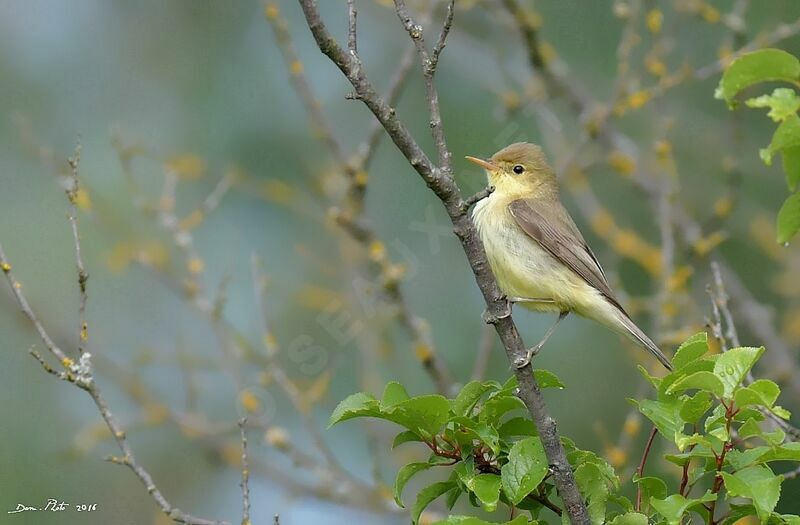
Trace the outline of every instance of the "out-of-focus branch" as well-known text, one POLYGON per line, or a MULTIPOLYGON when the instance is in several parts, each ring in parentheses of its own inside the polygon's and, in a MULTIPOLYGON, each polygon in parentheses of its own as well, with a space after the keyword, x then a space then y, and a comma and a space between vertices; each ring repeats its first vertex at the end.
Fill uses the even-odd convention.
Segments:
POLYGON ((93 369, 90 353, 83 348, 84 338, 84 314, 86 302, 86 284, 87 276, 81 257, 80 238, 77 225, 75 203, 79 186, 77 180, 78 158, 77 153, 69 162, 72 172, 73 183, 66 192, 73 207, 69 218, 73 236, 77 262, 80 299, 79 309, 81 316, 81 334, 79 348, 83 349, 77 364, 64 351, 57 346, 33 311, 23 292, 21 283, 15 278, 12 268, 0 244, 0 267, 20 308, 34 326, 46 348, 59 362, 63 370, 58 370, 47 362, 40 354, 32 351, 32 354, 48 373, 55 375, 83 390, 90 396, 123 455, 107 458, 113 463, 127 466, 141 482, 160 509, 173 521, 190 525, 221 525, 226 522, 215 521, 195 517, 184 512, 171 504, 156 486, 150 473, 139 464, 129 443, 125 432, 112 413, 93 376, 93 369))
POLYGON ((79 183, 78 170, 80 159, 80 144, 78 144, 72 157, 68 159, 70 170, 69 186, 66 191, 67 196, 70 203, 69 221, 76 252, 76 262, 79 291, 79 300, 78 315, 79 319, 78 338, 78 347, 79 353, 83 354, 88 340, 88 327, 85 314, 87 301, 87 283, 89 276, 86 271, 81 252, 79 236, 77 212, 78 208, 77 204, 81 191, 79 183))
MULTIPOLYGON (((719 261, 720 270, 737 305, 736 312, 742 322, 771 350, 765 359, 778 378, 790 387, 795 396, 800 396, 800 374, 780 374, 781 370, 798 370, 789 349, 776 330, 770 310, 756 300, 738 275, 723 261, 719 261)), ((503 4, 520 32, 526 45, 530 65, 541 76, 552 95, 563 97, 577 117, 582 118, 593 113, 599 106, 597 101, 574 80, 542 59, 542 51, 537 29, 531 22, 526 10, 515 0, 503 0, 503 4)), ((769 45, 800 33, 800 18, 788 24, 783 24, 771 31, 756 38, 735 51, 729 59, 717 61, 693 72, 694 78, 704 79, 723 70, 728 60, 752 50, 769 45)), ((611 120, 613 114, 609 113, 594 123, 586 133, 589 139, 613 150, 623 145, 635 145, 631 137, 619 131, 611 120)), ((673 218, 676 228, 689 246, 702 238, 702 227, 688 212, 680 201, 674 201, 673 206, 673 218)), ((641 169, 629 179, 655 201, 662 189, 660 182, 649 170, 641 169)), ((581 196, 580 211, 591 217, 598 208, 598 201, 594 195, 584 192, 581 196)))
MULTIPOLYGON (((728 305, 729 300, 718 262, 712 261, 711 268, 714 281, 714 285, 707 288, 712 301, 712 307, 713 317, 712 330, 720 342, 720 347, 726 352, 731 344, 735 347, 739 347, 740 343, 734 320, 728 305)), ((791 440, 800 440, 800 430, 795 427, 769 410, 761 409, 761 413, 772 421, 775 425, 783 430, 791 440)), ((752 373, 748 372, 744 381, 745 387, 754 381, 752 373)))
MULTIPOLYGON (((421 177, 442 202, 453 224, 455 232, 461 243, 487 305, 487 319, 494 325, 506 351, 509 361, 513 363, 526 356, 526 349, 511 317, 508 304, 499 289, 487 261, 485 252, 472 222, 464 206, 463 198, 450 173, 450 154, 446 146, 438 112, 438 98, 433 80, 435 69, 430 70, 431 63, 423 63, 432 128, 436 138, 441 132, 441 140, 435 139, 441 166, 434 165, 390 106, 377 93, 367 77, 360 59, 344 51, 325 26, 314 0, 299 0, 307 23, 319 48, 340 70, 350 82, 358 98, 367 106, 381 123, 394 143, 421 177)), ((564 502, 566 512, 573 524, 589 524, 588 513, 563 449, 555 422, 547 411, 542 394, 532 372, 532 366, 528 365, 515 371, 519 386, 519 395, 526 404, 538 429, 559 494, 564 502)), ((423 28, 417 25, 404 23, 420 50, 423 28)), ((441 31, 446 36, 451 20, 449 14, 441 31)), ((398 14, 403 21, 403 2, 397 2, 398 14)))
POLYGON ((250 474, 247 450, 247 439, 245 431, 245 427, 247 419, 242 417, 239 421, 240 436, 242 448, 241 463, 241 482, 240 484, 242 492, 242 518, 241 525, 251 525, 250 516, 249 478, 250 474))
MULTIPOLYGON (((454 381, 449 369, 438 354, 427 322, 413 313, 404 294, 395 265, 388 260, 378 235, 363 216, 364 208, 363 203, 367 185, 367 170, 384 130, 378 121, 369 131, 366 138, 358 148, 353 161, 346 162, 338 153, 342 148, 330 148, 335 161, 349 179, 346 199, 341 208, 334 203, 330 211, 333 218, 345 231, 367 251, 375 255, 367 265, 371 278, 381 282, 386 298, 395 309, 401 325, 410 335, 416 355, 441 394, 449 394, 454 381)), ((286 21, 282 17, 277 6, 271 3, 267 8, 266 15, 275 32, 277 42, 286 58, 293 79, 304 87, 301 98, 307 111, 315 121, 325 122, 319 103, 306 79, 292 41, 286 21)), ((388 84, 385 97, 387 104, 394 104, 404 85, 413 64, 414 46, 410 46, 401 59, 398 67, 388 84)), ((356 41, 355 5, 348 2, 348 53, 357 59, 356 41)), ((445 45, 442 39, 437 56, 445 45)), ((325 137, 331 129, 326 128, 325 137)), ((336 138, 331 136, 331 141, 336 142, 336 138)), ((428 19, 427 10, 423 18, 428 19)))

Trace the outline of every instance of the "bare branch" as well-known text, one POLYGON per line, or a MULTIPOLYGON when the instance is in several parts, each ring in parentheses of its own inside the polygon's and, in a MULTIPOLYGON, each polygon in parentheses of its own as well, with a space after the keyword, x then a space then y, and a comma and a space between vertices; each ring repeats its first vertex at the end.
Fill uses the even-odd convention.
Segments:
MULTIPOLYGON (((127 466, 141 482, 161 510, 173 521, 190 525, 222 525, 226 522, 213 521, 195 517, 184 512, 170 504, 157 487, 148 471, 137 462, 134 453, 127 440, 126 434, 114 416, 94 379, 91 355, 88 351, 83 351, 77 364, 63 352, 53 341, 32 309, 22 290, 22 284, 14 278, 12 268, 0 244, 0 268, 3 272, 22 311, 32 323, 46 347, 59 361, 65 370, 61 372, 56 370, 46 362, 42 356, 33 351, 31 353, 40 363, 47 372, 71 383, 86 392, 92 399, 122 454, 115 462, 127 466)), ((85 288, 87 276, 81 257, 81 249, 75 209, 78 192, 78 149, 76 155, 69 161, 72 172, 72 183, 67 192, 72 208, 69 220, 75 244, 79 283, 81 298, 79 306, 82 317, 86 302, 86 292, 85 288)), ((81 336, 82 344, 86 340, 81 336)))
MULTIPOLYGON (((727 351, 729 343, 736 347, 741 345, 731 312, 728 306, 728 297, 720 269, 720 264, 713 260, 711 267, 714 283, 713 287, 709 286, 709 292, 712 302, 712 310, 714 318, 714 333, 720 340, 723 351, 727 351), (722 328, 723 320, 726 327, 724 334, 722 328)), ((795 427, 766 408, 759 407, 759 411, 787 434, 794 441, 800 440, 800 430, 795 427)), ((754 382, 753 372, 748 371, 742 384, 746 386, 754 382)))
POLYGON ((66 368, 73 364, 73 360, 66 355, 56 344, 51 338, 41 322, 35 314, 22 291, 22 284, 15 278, 11 263, 7 259, 0 243, 0 269, 3 273, 20 308, 25 315, 31 322, 48 351, 66 368))
POLYGON ((247 419, 242 417, 239 421, 240 436, 242 447, 241 483, 242 495, 242 518, 241 525, 251 525, 250 516, 249 483, 249 475, 250 475, 247 450, 247 440, 245 430, 247 419))
POLYGON ((271 2, 266 9, 266 17, 273 29, 278 46, 290 72, 289 80, 300 95, 314 125, 338 164, 346 166, 347 162, 343 148, 339 142, 321 110, 320 103, 314 95, 303 73, 303 64, 298 55, 293 44, 287 22, 281 16, 277 4, 271 2))
POLYGON ((422 63, 422 67, 430 116, 430 126, 433 139, 437 150, 439 167, 447 177, 452 177, 451 155, 446 142, 441 115, 437 89, 434 82, 434 78, 438 64, 439 55, 444 47, 453 19, 453 4, 454 0, 450 0, 448 6, 448 12, 442 27, 439 39, 432 55, 429 55, 425 45, 424 34, 424 28, 412 18, 403 0, 394 0, 397 14, 416 47, 422 63))
MULTIPOLYGON (((329 32, 321 18, 315 0, 298 0, 309 28, 319 48, 337 66, 350 82, 358 96, 382 124, 390 137, 413 167, 442 202, 453 224, 455 233, 461 243, 487 305, 487 319, 491 320, 504 346, 509 361, 513 363, 526 355, 526 349, 507 308, 507 303, 500 291, 487 261, 485 252, 472 222, 463 207, 463 199, 449 171, 450 155, 444 140, 436 141, 443 170, 434 165, 388 104, 378 95, 366 76, 360 62, 349 57, 329 32)), ((571 522, 576 525, 589 524, 588 513, 562 446, 555 422, 548 413, 541 392, 532 372, 532 366, 514 370, 519 386, 519 396, 525 403, 539 432, 553 475, 554 480, 571 522)), ((438 98, 432 77, 428 76, 426 86, 429 90, 429 107, 434 128, 440 128, 441 122, 435 122, 434 113, 438 116, 438 98)), ((417 46, 421 55, 425 52, 424 47, 417 46)))
MULTIPOLYGON (((417 357, 441 394, 449 394, 454 380, 444 361, 438 356, 427 322, 412 312, 400 285, 399 278, 391 274, 392 263, 388 260, 371 260, 366 267, 372 278, 380 281, 389 300, 395 308, 401 324, 410 335, 417 357)), ((349 186, 346 199, 341 210, 337 201, 329 211, 332 217, 348 234, 368 251, 374 247, 382 244, 376 233, 363 216, 363 203, 367 186, 367 168, 372 159, 379 140, 383 135, 384 129, 379 121, 375 121, 366 139, 359 147, 354 162, 340 165, 340 169, 349 177, 349 186)), ((390 106, 396 102, 413 64, 415 45, 409 45, 402 58, 399 66, 389 83, 385 97, 390 106)), ((286 23, 276 9, 271 11, 268 7, 268 16, 277 28, 286 27, 286 23)), ((275 29, 280 45, 290 50, 294 50, 290 33, 281 34, 275 29)), ((316 99, 303 97, 308 112, 313 116, 320 108, 308 102, 316 99)), ((313 93, 301 70, 292 74, 303 78, 309 93, 313 93)), ((358 55, 350 50, 351 59, 359 65, 358 55)), ((422 19, 428 21, 430 8, 422 12, 422 19)))
POLYGON ((358 51, 357 50, 357 10, 355 4, 355 0, 347 0, 348 10, 348 48, 351 54, 356 55, 358 51))
POLYGON ((465 210, 469 209, 480 201, 488 197, 493 192, 495 188, 493 186, 489 186, 466 198, 463 203, 465 210))
POLYGON ((85 347, 88 340, 88 327, 85 314, 87 301, 86 285, 89 277, 82 258, 78 227, 77 211, 79 198, 81 194, 78 175, 81 147, 79 142, 75 148, 74 155, 68 159, 70 168, 69 187, 65 190, 70 203, 69 219, 76 255, 76 264, 78 276, 79 296, 79 309, 78 349, 81 354, 85 351, 85 347))
MULTIPOLYGON (((412 68, 415 51, 414 45, 410 44, 402 56, 398 66, 389 82, 384 98, 391 107, 395 104, 412 68)), ((362 169, 368 169, 370 165, 380 139, 384 134, 384 129, 379 121, 373 120, 367 137, 358 148, 358 152, 362 169)))

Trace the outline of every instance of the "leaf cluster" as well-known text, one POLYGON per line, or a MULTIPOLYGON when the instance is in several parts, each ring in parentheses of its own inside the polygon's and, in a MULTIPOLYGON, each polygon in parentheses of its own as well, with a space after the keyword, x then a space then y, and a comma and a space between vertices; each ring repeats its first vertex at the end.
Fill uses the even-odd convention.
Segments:
MULTIPOLYGON (((800 517, 775 513, 783 478, 772 470, 775 462, 800 462, 800 442, 787 442, 784 430, 769 423, 790 418, 789 411, 776 404, 781 390, 773 380, 752 378, 751 370, 765 348, 740 347, 721 354, 710 354, 706 333, 701 332, 684 341, 673 357, 674 371, 660 379, 640 369, 655 391, 654 399, 630 400, 672 446, 664 458, 675 467, 679 483, 653 476, 633 478, 639 495, 637 505, 621 494, 623 488, 611 465, 594 452, 580 449, 570 439, 562 438, 578 487, 584 496, 592 523, 617 525, 678 524, 697 516, 710 525, 728 525, 746 516, 754 516, 763 524, 800 525, 800 517)), ((530 524, 565 515, 550 476, 549 465, 535 426, 524 415, 524 406, 518 395, 515 377, 502 384, 495 381, 469 382, 452 400, 440 395, 411 396, 399 382, 388 383, 380 399, 363 391, 349 396, 337 406, 330 418, 330 425, 361 416, 391 421, 404 429, 395 436, 392 448, 409 443, 421 444, 429 453, 427 460, 403 465, 396 477, 393 496, 400 507, 404 506, 403 490, 413 477, 425 471, 442 472, 439 480, 420 489, 410 509, 412 523, 417 524, 424 509, 441 496, 450 511, 461 498, 491 514, 501 505, 528 512, 504 523, 508 525, 530 524)), ((557 376, 545 370, 534 371, 541 388, 565 388, 557 376)), ((451 515, 439 525, 488 525, 487 521, 475 517, 451 515)))
POLYGON ((670 493, 664 480, 653 477, 644 477, 635 480, 645 497, 642 512, 654 514, 658 523, 678 524, 694 513, 710 524, 730 524, 745 516, 755 516, 763 523, 800 523, 798 516, 778 515, 774 510, 779 500, 783 477, 775 474, 771 465, 780 461, 800 461, 800 442, 786 442, 785 432, 779 427, 767 430, 773 420, 785 420, 791 416, 787 410, 776 404, 780 390, 775 382, 765 379, 752 380, 751 369, 764 352, 764 348, 739 347, 720 354, 709 354, 706 332, 701 332, 691 337, 679 347, 673 359, 674 371, 662 378, 657 378, 640 369, 656 391, 656 399, 632 400, 644 416, 653 422, 660 434, 677 448, 677 453, 666 454, 665 458, 681 470, 681 480, 677 492, 670 493), (727 512, 714 516, 720 501, 724 501, 727 512))
POLYGON ((769 82, 781 82, 791 84, 793 88, 781 87, 776 88, 769 94, 765 94, 744 100, 747 106, 753 108, 769 108, 767 115, 778 124, 771 141, 767 147, 760 150, 760 155, 765 165, 771 165, 774 156, 778 154, 782 156, 783 168, 790 193, 778 212, 776 237, 779 243, 788 242, 800 229, 800 192, 797 191, 800 184, 800 118, 797 113, 800 108, 800 98, 794 88, 800 87, 800 62, 795 56, 778 49, 763 49, 742 55, 732 62, 725 71, 715 93, 715 97, 726 101, 731 108, 735 107, 737 102, 736 97, 742 91, 754 85, 769 82))

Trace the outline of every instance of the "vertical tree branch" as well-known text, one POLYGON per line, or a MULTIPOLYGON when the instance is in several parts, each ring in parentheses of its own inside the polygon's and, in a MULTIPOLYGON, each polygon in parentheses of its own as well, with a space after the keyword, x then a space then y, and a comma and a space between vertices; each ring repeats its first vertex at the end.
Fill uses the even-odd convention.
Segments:
POLYGON ((76 264, 78 276, 79 296, 79 302, 78 315, 79 319, 78 338, 78 347, 79 353, 83 354, 88 340, 88 326, 86 320, 87 289, 86 285, 89 277, 82 258, 79 237, 77 213, 78 209, 78 201, 81 194, 78 175, 81 146, 77 143, 73 156, 68 159, 70 168, 69 187, 65 190, 70 204, 69 221, 76 252, 76 264))
POLYGON ((249 481, 249 477, 250 473, 249 466, 247 448, 247 439, 245 431, 245 427, 247 420, 246 418, 241 418, 238 423, 239 427, 242 448, 241 463, 241 482, 240 484, 242 492, 242 518, 241 525, 251 525, 250 516, 249 481))
MULTIPOLYGON (((508 358, 511 363, 526 356, 526 349, 513 321, 506 301, 499 289, 487 261, 484 249, 466 209, 460 192, 449 172, 441 168, 449 166, 450 154, 444 141, 435 140, 442 166, 437 167, 430 160, 390 106, 378 95, 368 79, 358 58, 345 52, 329 32, 321 18, 315 0, 299 0, 307 23, 320 50, 335 64, 351 83, 357 98, 364 103, 381 123, 392 140, 411 165, 442 202, 453 224, 455 233, 461 243, 487 305, 487 318, 494 326, 504 346, 508 358)), ((589 524, 587 510, 566 457, 555 422, 548 411, 530 365, 514 371, 519 383, 519 396, 525 402, 536 425, 552 470, 554 480, 571 522, 576 525, 589 524)), ((429 101, 429 110, 438 112, 438 98, 429 101)), ((426 85, 435 94, 432 71, 426 85)), ((431 114, 432 128, 440 128, 441 122, 431 114)), ((410 29, 417 31, 412 23, 410 29)), ((402 21, 404 15, 398 11, 402 21)))

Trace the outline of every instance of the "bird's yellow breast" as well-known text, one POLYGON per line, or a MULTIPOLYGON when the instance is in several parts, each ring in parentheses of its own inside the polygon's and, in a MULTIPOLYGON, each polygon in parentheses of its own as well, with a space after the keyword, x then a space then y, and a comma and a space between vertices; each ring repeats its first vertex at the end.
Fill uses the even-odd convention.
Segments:
POLYGON ((508 204, 513 198, 494 193, 477 204, 473 211, 473 218, 487 254, 488 259, 500 287, 507 296, 531 299, 550 299, 553 303, 538 303, 524 302, 520 304, 536 311, 575 311, 581 315, 592 306, 605 304, 599 292, 589 285, 579 276, 555 258, 520 228, 508 209, 508 204))

